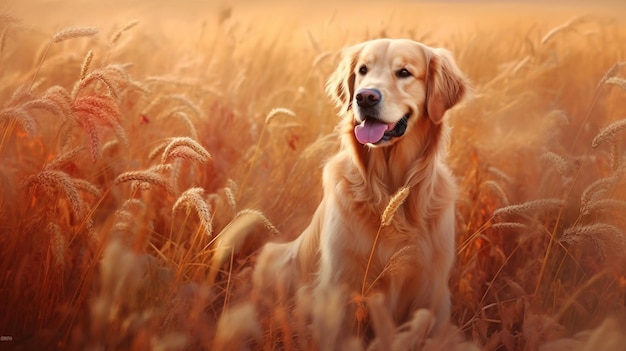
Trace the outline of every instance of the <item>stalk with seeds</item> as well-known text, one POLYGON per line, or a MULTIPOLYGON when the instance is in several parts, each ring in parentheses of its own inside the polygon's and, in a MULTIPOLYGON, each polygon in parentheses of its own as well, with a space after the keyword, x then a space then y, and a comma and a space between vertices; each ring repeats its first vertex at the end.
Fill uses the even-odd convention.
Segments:
POLYGON ((382 228, 390 225, 393 218, 396 212, 400 206, 404 203, 408 196, 410 192, 409 187, 402 187, 391 197, 389 202, 383 212, 381 216, 381 224, 379 227, 373 242, 368 259, 365 270, 362 284, 361 295, 365 295, 366 288, 367 278, 372 261, 373 257, 382 228))

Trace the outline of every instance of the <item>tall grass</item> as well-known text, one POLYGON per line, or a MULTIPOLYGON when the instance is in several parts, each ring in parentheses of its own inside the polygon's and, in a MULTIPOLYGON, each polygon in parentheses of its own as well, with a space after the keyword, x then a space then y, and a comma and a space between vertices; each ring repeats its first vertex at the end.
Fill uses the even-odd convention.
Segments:
MULTIPOLYGON (((622 326, 626 316, 626 195, 624 139, 626 28, 621 18, 586 16, 587 10, 545 7, 553 17, 520 16, 515 7, 501 7, 502 20, 483 21, 490 8, 458 4, 468 12, 454 12, 445 5, 399 3, 393 6, 372 3, 372 8, 324 4, 305 10, 279 3, 276 13, 249 3, 216 8, 190 3, 181 22, 173 9, 169 17, 128 12, 128 24, 113 23, 106 11, 72 19, 71 0, 66 11, 58 7, 60 26, 43 15, 0 15, 0 300, 0 334, 11 338, 1 344, 14 349, 314 349, 332 347, 355 349, 502 350, 620 349, 626 340, 622 326), (448 115, 454 128, 449 158, 462 192, 457 207, 458 258, 450 281, 453 303, 452 324, 428 339, 432 314, 420 309, 407 324, 396 327, 376 296, 355 298, 359 321, 369 321, 379 336, 366 345, 357 339, 344 339, 337 329, 343 307, 333 292, 322 302, 302 288, 293 300, 285 300, 279 288, 276 296, 251 296, 251 271, 258 249, 265 241, 293 239, 308 223, 321 196, 320 173, 324 160, 338 148, 336 112, 323 93, 325 79, 335 66, 340 47, 380 36, 409 37, 450 49, 474 84, 474 98, 448 115), (277 15, 293 14, 292 21, 273 22, 277 15)), ((393 274, 394 261, 414 253, 409 248, 395 256, 384 274, 393 274)))

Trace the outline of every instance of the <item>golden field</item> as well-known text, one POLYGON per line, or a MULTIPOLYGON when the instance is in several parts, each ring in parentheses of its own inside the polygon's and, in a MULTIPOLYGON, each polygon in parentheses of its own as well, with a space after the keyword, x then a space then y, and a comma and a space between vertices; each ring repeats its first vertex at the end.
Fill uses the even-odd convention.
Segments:
POLYGON ((0 345, 2 349, 143 350, 249 349, 284 350, 318 349, 318 336, 330 332, 328 326, 309 326, 303 316, 326 307, 307 304, 306 296, 295 302, 278 301, 267 310, 256 310, 249 296, 251 271, 258 249, 265 241, 293 239, 306 226, 321 196, 320 172, 325 159, 338 148, 336 111, 324 93, 325 80, 335 67, 341 47, 377 37, 406 37, 452 51, 458 64, 472 81, 474 97, 448 113, 453 128, 448 160, 461 186, 457 215, 458 260, 450 280, 453 298, 452 326, 426 340, 426 327, 417 319, 384 339, 365 346, 352 339, 342 340, 337 349, 498 350, 622 350, 626 344, 626 131, 626 6, 614 1, 596 5, 457 2, 280 2, 118 1, 98 3, 86 0, 26 1, 0 5, 0 345))

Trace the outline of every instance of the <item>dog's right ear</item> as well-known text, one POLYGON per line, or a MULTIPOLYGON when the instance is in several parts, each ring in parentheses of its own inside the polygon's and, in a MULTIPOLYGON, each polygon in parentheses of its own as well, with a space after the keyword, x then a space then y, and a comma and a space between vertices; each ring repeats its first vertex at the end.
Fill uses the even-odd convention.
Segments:
POLYGON ((357 57, 361 49, 362 45, 361 44, 345 48, 341 51, 341 58, 337 68, 330 76, 326 85, 326 92, 340 109, 341 114, 345 113, 350 110, 352 103, 354 93, 355 69, 357 57))

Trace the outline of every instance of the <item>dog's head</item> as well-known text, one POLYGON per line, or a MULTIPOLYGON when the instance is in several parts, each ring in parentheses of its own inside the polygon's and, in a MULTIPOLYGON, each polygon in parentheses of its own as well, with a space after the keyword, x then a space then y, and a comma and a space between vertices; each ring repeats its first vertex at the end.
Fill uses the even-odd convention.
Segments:
POLYGON ((466 79, 458 68, 449 52, 443 49, 435 49, 414 41, 405 39, 378 39, 359 44, 345 49, 340 64, 327 83, 327 92, 351 121, 355 138, 358 143, 373 148, 390 146, 409 136, 411 129, 416 128, 419 119, 426 118, 436 125, 441 123, 446 111, 455 105, 466 95, 468 88, 466 79))

